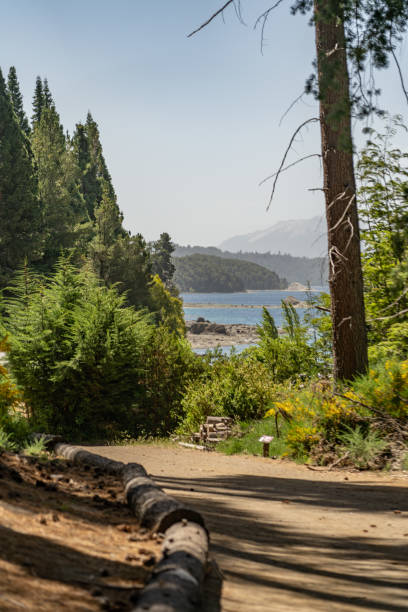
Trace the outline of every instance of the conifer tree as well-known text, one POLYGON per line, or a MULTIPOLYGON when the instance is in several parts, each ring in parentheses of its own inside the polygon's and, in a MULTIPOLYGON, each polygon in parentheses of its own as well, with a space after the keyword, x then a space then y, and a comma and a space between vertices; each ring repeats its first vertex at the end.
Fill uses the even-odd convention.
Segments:
POLYGON ((34 127, 34 124, 39 122, 41 118, 41 114, 44 106, 44 102, 43 85, 40 76, 37 76, 33 100, 33 108, 32 123, 34 127))
POLYGON ((50 108, 43 107, 40 120, 34 124, 32 140, 32 146, 38 174, 39 192, 43 213, 44 236, 42 268, 48 271, 53 267, 63 249, 69 249, 75 246, 81 228, 80 224, 88 221, 83 199, 78 186, 79 178, 79 172, 72 149, 71 144, 65 137, 58 114, 53 103, 50 108))
POLYGON ((98 126, 94 120, 90 112, 88 112, 85 127, 88 139, 90 156, 91 161, 96 167, 97 177, 99 180, 103 179, 108 185, 110 195, 116 199, 116 195, 113 186, 111 176, 108 170, 106 162, 103 153, 98 126))
POLYGON ((46 77, 43 82, 43 102, 44 108, 50 108, 53 106, 55 106, 52 95, 50 91, 48 81, 46 77))
POLYGON ((165 232, 160 235, 160 239, 152 243, 152 266, 153 274, 158 274, 161 279, 164 283, 167 289, 174 289, 172 282, 175 270, 175 267, 172 260, 172 254, 175 248, 168 233, 165 232))
POLYGON ((17 76, 16 70, 14 66, 9 68, 8 81, 8 90, 11 100, 14 111, 18 118, 20 126, 24 133, 28 136, 30 135, 30 129, 28 120, 25 112, 23 106, 23 100, 18 81, 17 76))
MULTIPOLYGON (((80 183, 81 192, 85 200, 90 219, 95 219, 96 210, 101 204, 104 190, 108 192, 109 197, 116 203, 116 195, 112 183, 111 177, 104 158, 97 123, 93 120, 92 115, 88 113, 85 125, 81 123, 77 124, 73 139, 73 146, 77 163, 80 169, 81 174, 80 183)), ((117 207, 117 213, 122 221, 122 215, 117 207)))
POLYGON ((40 209, 37 194, 37 182, 26 136, 21 129, 18 118, 14 111, 4 78, 0 69, 0 286, 4 287, 9 281, 13 273, 23 262, 26 257, 30 262, 36 259, 38 246, 41 221, 40 209))

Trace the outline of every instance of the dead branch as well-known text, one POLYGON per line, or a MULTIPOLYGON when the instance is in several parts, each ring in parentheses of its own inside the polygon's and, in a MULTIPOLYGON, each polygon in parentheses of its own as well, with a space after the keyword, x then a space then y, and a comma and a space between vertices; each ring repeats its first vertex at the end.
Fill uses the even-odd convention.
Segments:
POLYGON ((303 91, 290 105, 284 113, 280 119, 278 126, 280 127, 284 119, 295 105, 296 105, 298 101, 300 101, 305 94, 305 91, 303 91))
MULTIPOLYGON (((311 154, 303 157, 287 166, 286 167, 281 169, 280 172, 283 172, 300 163, 308 159, 313 157, 317 157, 321 158, 321 154, 314 153, 316 154, 311 154)), ((276 172, 262 180, 259 184, 259 186, 260 186, 278 174, 278 172, 276 172)))
POLYGON ((389 320, 403 315, 408 313, 408 309, 405 309, 395 314, 383 317, 379 317, 367 320, 369 321, 367 322, 376 321, 389 320))
POLYGON ((408 292, 408 286, 399 297, 391 304, 387 306, 379 312, 384 312, 387 310, 388 310, 397 304, 408 292))
POLYGON ((345 453, 331 464, 328 467, 328 471, 332 470, 335 467, 339 464, 344 460, 348 458, 350 454, 350 451, 348 451, 345 453))
POLYGON ((330 313, 332 311, 328 308, 324 307, 316 305, 315 304, 314 308, 320 310, 324 312, 326 312, 330 313))
POLYGON ((277 181, 283 168, 288 154, 297 135, 307 124, 320 121, 319 118, 314 117, 309 119, 304 122, 296 129, 291 138, 288 146, 282 159, 281 164, 276 174, 275 173, 275 178, 273 184, 271 195, 267 207, 268 211, 272 202, 276 187, 277 181))
POLYGON ((407 102, 408 104, 408 91, 405 85, 404 79, 399 62, 397 58, 393 47, 391 47, 391 52, 396 65, 399 76, 402 89, 407 102))
POLYGON ((264 32, 267 21, 269 16, 272 11, 280 5, 283 1, 284 0, 277 0, 273 6, 268 9, 258 17, 254 25, 254 29, 256 29, 261 22, 261 54, 263 54, 264 39, 264 32))
POLYGON ((349 200, 348 204, 345 209, 341 217, 337 222, 335 225, 330 228, 329 227, 329 232, 332 232, 338 228, 344 220, 348 212, 356 197, 357 196, 354 193, 349 200))
POLYGON ((213 21, 218 15, 222 14, 225 9, 230 5, 235 3, 235 0, 228 0, 221 8, 211 15, 211 17, 205 22, 187 36, 187 37, 191 37, 203 29, 213 21))
POLYGON ((391 424, 402 434, 406 435, 406 431, 400 424, 396 419, 385 413, 359 400, 354 399, 340 393, 336 392, 333 394, 354 404, 359 405, 369 410, 391 424))

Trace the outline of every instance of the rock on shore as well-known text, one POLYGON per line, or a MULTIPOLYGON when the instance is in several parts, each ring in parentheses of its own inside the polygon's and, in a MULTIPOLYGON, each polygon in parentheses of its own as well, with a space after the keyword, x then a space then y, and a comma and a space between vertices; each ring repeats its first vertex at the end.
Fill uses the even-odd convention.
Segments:
POLYGON ((234 346, 240 344, 255 344, 258 338, 256 331, 256 326, 241 324, 222 324, 212 323, 201 318, 196 321, 186 321, 187 337, 193 349, 215 348, 217 346, 234 346))

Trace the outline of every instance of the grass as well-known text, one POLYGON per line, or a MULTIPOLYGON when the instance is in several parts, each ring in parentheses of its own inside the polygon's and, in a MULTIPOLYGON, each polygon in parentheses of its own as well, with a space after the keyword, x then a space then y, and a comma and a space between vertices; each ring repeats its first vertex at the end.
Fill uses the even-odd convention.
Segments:
POLYGON ((277 437, 274 418, 268 418, 257 421, 252 421, 248 423, 239 423, 240 429, 243 435, 238 438, 231 438, 225 441, 221 442, 217 445, 217 450, 227 455, 240 454, 257 455, 262 456, 263 452, 263 445, 258 439, 263 435, 269 435, 274 437, 270 445, 270 456, 282 456, 288 451, 284 437, 285 424, 280 424, 280 431, 281 437, 277 437))

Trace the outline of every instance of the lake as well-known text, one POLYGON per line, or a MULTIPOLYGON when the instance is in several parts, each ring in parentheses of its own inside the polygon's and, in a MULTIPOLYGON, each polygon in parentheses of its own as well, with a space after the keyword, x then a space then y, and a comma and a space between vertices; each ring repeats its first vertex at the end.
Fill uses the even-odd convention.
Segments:
MULTIPOLYGON (((301 301, 307 301, 308 295, 305 291, 294 291, 270 290, 268 291, 256 291, 237 293, 185 293, 181 294, 184 306, 185 320, 196 320, 199 316, 214 323, 227 324, 242 324, 255 325, 261 322, 263 306, 267 307, 274 319, 277 327, 282 327, 282 317, 281 300, 291 295, 301 301)), ((312 287, 312 294, 328 291, 328 287, 312 287)), ((302 308, 296 308, 297 312, 302 319, 306 309, 302 308)))

